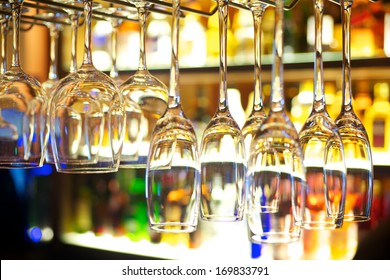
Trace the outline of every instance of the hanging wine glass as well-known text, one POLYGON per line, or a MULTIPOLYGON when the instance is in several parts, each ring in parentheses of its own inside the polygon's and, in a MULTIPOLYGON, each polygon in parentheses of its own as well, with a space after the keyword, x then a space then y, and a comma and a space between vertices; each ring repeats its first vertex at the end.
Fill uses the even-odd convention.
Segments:
POLYGON ((95 15, 98 17, 109 22, 111 25, 111 41, 110 39, 111 44, 110 48, 111 52, 111 60, 112 60, 110 72, 110 78, 117 84, 118 88, 124 81, 119 75, 117 64, 117 51, 118 47, 117 45, 118 33, 118 29, 124 20, 120 19, 124 17, 127 18, 137 18, 137 11, 129 8, 115 7, 111 4, 111 7, 104 7, 96 9, 96 11, 100 11, 107 15, 103 16, 104 15, 95 15))
MULTIPOLYGON (((4 75, 7 69, 7 58, 6 60, 7 52, 7 40, 9 28, 9 23, 10 17, 7 12, 11 12, 9 3, 0 3, 1 11, 5 13, 0 13, 0 23, 1 41, 1 45, 0 78, 4 75)), ((6 121, 3 118, 0 109, 0 138, 17 138, 17 133, 18 135, 17 128, 13 124, 6 121)))
MULTIPOLYGON (((157 121, 164 113, 167 109, 168 93, 168 88, 160 80, 155 77, 148 71, 146 61, 145 43, 146 27, 146 22, 148 10, 150 3, 143 0, 127 0, 135 5, 137 9, 140 27, 140 53, 138 69, 135 74, 131 76, 120 86, 120 90, 127 102, 135 101, 140 106, 143 114, 141 122, 140 131, 134 131, 139 133, 142 139, 138 149, 123 149, 121 157, 121 167, 136 168, 145 168, 149 151, 152 132, 157 121)), ((127 134, 134 138, 128 129, 127 134)))
POLYGON ((252 14, 254 26, 254 56, 255 60, 254 73, 254 81, 255 79, 254 88, 253 103, 252 110, 243 127, 242 128, 242 133, 244 140, 246 155, 246 159, 249 159, 250 149, 250 145, 255 134, 259 130, 260 126, 265 119, 266 115, 263 105, 262 88, 262 82, 261 78, 262 74, 261 59, 261 33, 262 21, 263 15, 266 9, 269 5, 256 0, 243 0, 242 2, 247 5, 250 9, 252 14))
MULTIPOLYGON (((51 103, 51 99, 53 96, 53 92, 60 82, 58 75, 58 46, 57 48, 58 40, 58 33, 63 30, 63 26, 60 26, 49 21, 47 25, 50 31, 51 44, 50 45, 50 58, 49 79, 42 84, 48 94, 50 99, 49 104, 51 103)), ((76 52, 77 46, 77 35, 79 20, 80 12, 74 9, 70 8, 65 8, 64 10, 68 15, 68 20, 67 20, 71 27, 71 55, 69 75, 72 75, 76 72, 77 66, 77 56, 76 52)), ((55 163, 54 159, 52 143, 52 139, 49 126, 49 135, 46 147, 46 162, 51 164, 55 163)), ((57 2, 65 3, 72 6, 77 6, 82 7, 83 4, 82 1, 62 1, 58 0, 57 2)), ((36 15, 45 18, 49 17, 53 19, 57 17, 57 12, 56 14, 50 13, 45 14, 40 14, 36 15)), ((47 126, 50 121, 50 116, 49 114, 47 126)), ((69 80, 69 76, 65 77, 69 80)), ((60 14, 61 18, 64 15, 60 14)))
POLYGON ((368 221, 370 217, 373 193, 373 173, 372 152, 367 133, 364 126, 353 111, 352 102, 351 63, 351 13, 353 0, 340 0, 342 20, 343 48, 343 54, 342 63, 343 67, 342 92, 342 106, 341 111, 335 121, 340 133, 344 147, 346 168, 347 172, 345 209, 344 216, 344 221, 368 221))
POLYGON ((312 110, 308 118, 305 122, 299 134, 306 170, 307 188, 305 207, 305 213, 303 223, 303 227, 307 229, 329 229, 340 228, 343 223, 345 196, 346 173, 343 144, 337 127, 327 112, 324 91, 324 80, 322 54, 322 28, 324 5, 324 0, 314 0, 315 28, 314 96, 312 110))
POLYGON ((167 111, 157 122, 153 132, 147 163, 146 176, 146 192, 149 222, 152 229, 163 232, 191 232, 196 230, 198 219, 200 188, 200 170, 197 139, 194 128, 190 120, 185 116, 180 103, 179 80, 178 48, 179 36, 180 0, 173 0, 172 23, 172 62, 170 75, 169 98, 167 111))
POLYGON ((54 93, 50 108, 50 130, 53 148, 53 152, 57 171, 68 173, 98 173, 113 172, 118 171, 120 155, 122 147, 125 122, 125 115, 123 105, 123 100, 115 83, 105 74, 95 68, 92 61, 91 40, 91 27, 93 0, 84 0, 85 37, 83 62, 80 68, 73 74, 62 79, 54 93))
MULTIPOLYGON (((64 14, 58 13, 50 13, 46 13, 36 14, 35 17, 41 19, 46 26, 49 30, 50 42, 50 63, 49 68, 48 79, 42 83, 42 86, 46 92, 49 103, 52 97, 52 94, 59 82, 58 68, 58 43, 59 35, 63 28, 62 24, 54 23, 53 20, 57 20, 60 18, 64 17, 64 14)), ((50 131, 48 141, 46 147, 45 157, 46 163, 54 164, 54 160, 53 155, 51 142, 50 131)))
POLYGON ((46 95, 39 82, 34 78, 23 71, 20 64, 19 53, 19 36, 21 11, 24 0, 9 0, 12 12, 13 34, 12 59, 11 66, 2 77, 0 84, 0 104, 1 122, 6 125, 9 129, 1 130, 0 141, 0 166, 4 168, 25 168, 38 167, 43 164, 44 154, 44 150, 47 139, 46 119, 47 101, 46 95))
POLYGON ((52 20, 58 20, 66 15, 59 13, 54 13, 48 12, 50 13, 44 13, 36 14, 35 17, 41 19, 45 26, 49 29, 50 45, 50 50, 49 55, 50 61, 49 68, 48 79, 42 83, 42 86, 45 90, 49 97, 52 93, 59 81, 58 68, 58 41, 60 33, 63 29, 62 24, 56 23, 52 20))
POLYGON ((7 62, 6 58, 7 52, 7 40, 9 28, 9 23, 10 17, 7 13, 11 11, 9 3, 0 3, 0 10, 5 13, 0 13, 0 22, 1 42, 1 54, 0 52, 1 58, 0 71, 0 75, 2 75, 6 72, 7 68, 7 62))
POLYGON ((218 14, 220 25, 220 73, 219 96, 219 105, 217 110, 203 133, 201 145, 201 152, 200 156, 201 168, 201 183, 202 187, 201 206, 201 218, 205 220, 214 221, 242 221, 245 204, 245 192, 244 181, 246 166, 244 143, 240 128, 229 111, 227 93, 227 58, 226 54, 227 46, 227 34, 228 4, 228 0, 218 0, 218 14))
POLYGON ((272 78, 272 87, 270 103, 270 112, 252 141, 250 156, 248 161, 247 180, 249 188, 248 194, 250 196, 247 215, 247 222, 251 241, 257 243, 287 243, 298 240, 300 236, 305 197, 306 180, 301 149, 299 143, 298 133, 286 113, 283 86, 283 50, 284 0, 277 0, 275 10, 275 21, 273 54, 274 58, 272 78))
MULTIPOLYGON (((126 117, 126 124, 123 142, 123 146, 120 161, 120 167, 125 168, 134 167, 134 163, 138 161, 138 150, 142 140, 141 123, 143 115, 140 107, 131 97, 128 92, 129 88, 127 86, 125 91, 121 90, 121 94, 123 94, 126 117)), ((138 17, 138 12, 135 10, 126 9, 118 7, 105 7, 107 8, 96 9, 104 12, 111 16, 104 17, 104 19, 110 22, 112 27, 111 38, 111 49, 112 67, 110 72, 110 76, 115 83, 119 86, 124 82, 119 76, 116 63, 117 57, 117 36, 118 28, 122 21, 113 16, 122 16, 135 18, 138 17)))

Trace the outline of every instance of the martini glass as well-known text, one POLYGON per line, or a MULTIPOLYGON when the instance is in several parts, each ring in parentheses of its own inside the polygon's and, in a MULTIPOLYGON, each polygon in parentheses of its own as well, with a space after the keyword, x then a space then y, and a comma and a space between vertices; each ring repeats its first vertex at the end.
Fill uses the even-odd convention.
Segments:
POLYGON ((12 12, 13 34, 12 59, 10 68, 2 76, 0 83, 0 103, 1 123, 9 128, 1 129, 0 142, 0 166, 3 168, 24 168, 39 167, 43 164, 44 156, 44 149, 46 144, 48 132, 46 128, 47 97, 40 83, 34 78, 23 71, 20 65, 19 52, 19 37, 21 12, 23 0, 9 0, 12 12))
POLYGON ((246 166, 244 143, 240 128, 229 111, 227 93, 227 55, 226 57, 227 41, 228 0, 218 0, 218 11, 220 31, 220 61, 219 104, 218 109, 208 124, 202 136, 200 160, 201 162, 201 182, 202 186, 201 207, 201 218, 210 221, 242 221, 245 204, 245 191, 244 182, 246 166))
POLYGON ((314 0, 315 24, 315 57, 314 94, 312 110, 308 118, 304 124, 299 134, 306 169, 307 189, 303 227, 307 229, 329 229, 340 228, 343 223, 346 188, 346 173, 343 144, 337 127, 327 112, 324 91, 324 82, 322 52, 322 27, 324 4, 324 0, 314 0))
POLYGON ((190 120, 185 116, 180 103, 179 80, 178 48, 179 36, 180 0, 173 0, 172 23, 172 62, 171 66, 168 108, 165 113, 157 122, 153 131, 150 149, 147 162, 146 177, 146 192, 149 222, 151 229, 162 232, 191 232, 196 231, 198 220, 200 189, 200 170, 197 139, 194 128, 190 120))
POLYGON ((247 214, 247 221, 251 241, 255 243, 289 243, 300 239, 301 226, 304 208, 306 179, 302 153, 299 143, 298 133, 286 113, 283 85, 283 50, 284 0, 277 0, 275 10, 275 20, 273 54, 274 58, 272 78, 272 87, 270 105, 270 112, 252 141, 250 156, 248 162, 247 180, 249 188, 248 192, 250 196, 247 214))
POLYGON ((126 122, 122 96, 114 82, 105 74, 95 68, 92 61, 91 40, 91 28, 93 0, 84 0, 85 35, 83 64, 75 73, 62 79, 57 87, 50 105, 50 128, 54 159, 57 171, 65 173, 99 173, 116 172, 119 166, 120 154, 122 149, 124 130, 126 122))
POLYGON ((345 154, 345 161, 347 172, 345 209, 344 216, 344 221, 368 221, 370 217, 373 193, 373 167, 371 147, 367 133, 364 126, 354 112, 352 105, 351 63, 351 13, 353 0, 340 0, 342 18, 343 50, 342 66, 343 64, 342 87, 342 106, 341 111, 335 121, 340 133, 343 142, 345 154))
POLYGON ((168 94, 168 88, 160 80, 155 77, 148 71, 146 62, 145 41, 147 12, 150 5, 147 1, 139 0, 127 0, 135 5, 138 11, 138 15, 140 27, 140 52, 139 63, 137 71, 124 82, 119 88, 127 103, 135 102, 140 106, 143 114, 139 133, 142 140, 137 150, 125 149, 122 154, 121 167, 138 168, 145 168, 150 147, 151 135, 157 121, 165 112, 167 108, 168 94), (136 160, 132 160, 134 153, 138 154, 136 160))

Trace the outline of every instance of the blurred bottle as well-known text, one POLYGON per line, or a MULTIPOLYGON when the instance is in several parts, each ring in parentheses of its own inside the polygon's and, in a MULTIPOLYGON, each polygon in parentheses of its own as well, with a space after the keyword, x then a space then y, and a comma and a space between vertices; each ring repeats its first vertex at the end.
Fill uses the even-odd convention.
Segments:
MULTIPOLYGON (((194 13, 187 13, 184 19, 180 22, 182 26, 180 31, 179 44, 179 60, 181 66, 194 67, 198 67, 206 65, 207 51, 206 30, 201 21, 199 16, 194 13)), ((197 10, 201 10, 200 4, 195 2, 191 2, 190 8, 197 10)))
POLYGON ((326 108, 328 113, 332 119, 335 119, 340 112, 341 106, 341 92, 338 96, 336 93, 336 86, 334 82, 333 82, 327 81, 329 82, 324 82, 324 87, 326 104, 326 108))
MULTIPOLYGON (((218 11, 208 18, 206 35, 207 43, 207 55, 208 61, 213 64, 219 64, 219 54, 220 56, 219 45, 220 39, 219 24, 218 11)), ((229 65, 229 61, 233 60, 236 52, 236 48, 237 42, 233 32, 231 28, 231 21, 228 17, 227 38, 227 59, 229 65)))
POLYGON ((302 259, 307 260, 326 260, 330 258, 330 231, 326 230, 302 230, 302 237, 303 248, 302 259))
POLYGON ((196 114, 192 122, 195 130, 196 136, 197 134, 198 143, 200 143, 205 129, 211 118, 207 112, 208 107, 209 105, 209 101, 207 96, 206 96, 202 87, 199 87, 197 94, 197 107, 196 114))
POLYGON ((239 9, 234 15, 232 27, 233 32, 237 42, 235 57, 234 62, 237 64, 253 64, 254 58, 254 31, 252 14, 249 10, 239 9))
POLYGON ((383 190, 384 184, 382 184, 381 180, 377 179, 374 180, 373 189, 373 194, 371 210, 371 216, 369 221, 363 223, 359 223, 359 241, 363 239, 369 233, 376 228, 383 218, 383 209, 385 208, 384 201, 384 194, 383 190))
POLYGON ((171 56, 170 58, 171 48, 171 36, 170 17, 164 14, 158 13, 149 13, 150 20, 147 29, 146 44, 145 42, 147 57, 147 63, 149 67, 165 67, 170 66, 171 62, 171 56))
POLYGON ((299 132, 305 122, 310 114, 312 109, 313 99, 313 80, 308 80, 301 83, 299 87, 299 91, 298 95, 292 98, 291 103, 291 119, 298 132, 299 132))
POLYGON ((235 88, 228 88, 227 90, 229 109, 232 116, 239 126, 241 129, 245 123, 246 119, 245 111, 244 110, 242 106, 241 99, 241 94, 239 90, 235 88))
MULTIPOLYGON (((17 180, 17 184, 23 182, 26 184, 26 193, 28 209, 27 214, 28 216, 27 235, 30 240, 35 243, 42 242, 49 242, 53 240, 54 236, 54 207, 55 203, 53 203, 53 187, 49 176, 53 171, 53 165, 45 164, 41 167, 32 169, 27 172, 20 173, 19 176, 24 177, 17 180)), ((15 175, 15 170, 12 170, 10 174, 15 175)))
POLYGON ((144 169, 119 169, 116 175, 121 188, 126 195, 127 201, 122 214, 122 222, 124 229, 124 234, 129 237, 129 239, 133 241, 150 240, 150 236, 149 232, 147 210, 145 195, 145 176, 144 169))
POLYGON ((364 116, 365 112, 372 104, 372 99, 370 93, 370 85, 369 81, 365 80, 361 80, 363 81, 357 81, 355 84, 355 91, 354 102, 353 104, 354 110, 360 120, 364 123, 364 116))
POLYGON ((358 243, 358 224, 350 222, 345 222, 342 227, 343 228, 332 230, 330 232, 329 242, 330 246, 330 258, 333 260, 351 260, 354 256, 356 252, 358 243))
POLYGON ((389 152, 390 144, 389 145, 390 137, 390 112, 389 91, 389 87, 388 83, 376 83, 374 86, 374 97, 373 104, 366 111, 364 115, 366 129, 371 143, 372 149, 374 153, 378 153, 389 152))
POLYGON ((384 17, 384 47, 383 45, 385 55, 388 57, 390 57, 390 0, 382 0, 382 2, 384 9, 385 14, 384 17))
POLYGON ((74 205, 73 210, 74 208, 73 228, 74 232, 80 233, 93 232, 92 211, 92 194, 91 190, 86 181, 80 178, 80 179, 77 183, 77 187, 74 199, 74 205))

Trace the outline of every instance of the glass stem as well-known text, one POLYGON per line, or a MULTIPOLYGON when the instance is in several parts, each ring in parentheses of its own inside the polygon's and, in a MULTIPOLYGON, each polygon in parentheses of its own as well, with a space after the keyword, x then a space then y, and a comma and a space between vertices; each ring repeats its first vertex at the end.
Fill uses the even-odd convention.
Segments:
POLYGON ((275 23, 273 49, 274 62, 272 72, 272 86, 271 101, 270 108, 271 112, 279 112, 284 110, 285 103, 284 99, 283 82, 283 53, 284 43, 283 39, 284 23, 284 0, 277 0, 275 10, 275 23))
POLYGON ((23 2, 22 0, 18 0, 16 1, 12 1, 11 4, 12 13, 13 29, 13 41, 12 58, 12 62, 11 66, 14 67, 19 68, 20 66, 19 45, 19 41, 20 21, 20 15, 23 2))
POLYGON ((353 1, 349 0, 341 0, 340 5, 341 3, 342 25, 343 47, 342 66, 343 72, 342 87, 343 94, 342 95, 342 111, 349 112, 347 111, 352 111, 352 99, 351 76, 351 55, 350 51, 351 45, 350 39, 351 40, 350 26, 351 22, 351 13, 353 1))
POLYGON ((262 80, 261 75, 262 70, 261 63, 261 34, 262 20, 264 12, 268 5, 264 4, 265 5, 255 5, 251 7, 252 14, 253 18, 254 28, 254 55, 255 59, 254 76, 255 83, 254 87, 253 108, 254 111, 259 111, 263 108, 262 91, 262 80))
POLYGON ((138 71, 145 71, 147 70, 146 57, 145 47, 146 33, 147 10, 146 3, 142 1, 136 5, 138 11, 138 15, 140 28, 140 49, 139 60, 138 71))
POLYGON ((71 54, 70 69, 70 73, 75 73, 77 70, 77 42, 79 18, 79 14, 76 12, 77 13, 73 13, 70 15, 71 25, 71 54))
POLYGON ((91 28, 92 20, 92 0, 84 0, 84 7, 85 27, 84 50, 83 65, 93 65, 92 58, 91 44, 92 40, 92 32, 91 28))
POLYGON ((179 72, 178 53, 179 31, 180 9, 180 0, 173 0, 172 3, 173 7, 172 16, 172 29, 171 36, 172 46, 171 61, 170 78, 169 95, 168 104, 169 108, 174 108, 180 105, 179 82, 179 72))
POLYGON ((219 28, 219 32, 220 36, 219 40, 220 58, 220 69, 219 73, 220 77, 219 86, 219 111, 223 112, 228 109, 227 86, 227 38, 228 4, 228 0, 218 0, 218 8, 219 28))
POLYGON ((314 66, 315 70, 314 81, 314 96, 313 109, 317 112, 322 112, 325 108, 324 83, 322 49, 322 28, 323 20, 324 0, 314 0, 315 24, 315 57, 314 66))
POLYGON ((111 51, 112 67, 110 73, 110 77, 112 78, 116 78, 119 76, 117 66, 117 38, 119 22, 117 20, 113 19, 112 24, 111 43, 111 51))
POLYGON ((59 28, 60 27, 55 24, 54 24, 50 26, 50 61, 49 74, 48 76, 50 80, 54 80, 58 78, 57 63, 59 62, 57 61, 58 55, 58 47, 57 49, 58 44, 59 32, 59 28))
POLYGON ((1 39, 2 37, 1 44, 1 59, 0 70, 0 74, 4 74, 5 73, 7 68, 6 57, 6 51, 7 43, 6 45, 7 40, 8 30, 8 20, 5 16, 5 18, 1 19, 1 26, 0 24, 1 32, 1 39))

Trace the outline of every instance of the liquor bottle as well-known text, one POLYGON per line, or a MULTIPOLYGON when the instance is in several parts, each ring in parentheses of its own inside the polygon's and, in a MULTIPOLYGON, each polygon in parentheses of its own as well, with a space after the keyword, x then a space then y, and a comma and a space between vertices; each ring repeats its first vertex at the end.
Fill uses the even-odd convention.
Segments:
POLYGON ((299 91, 298 95, 291 99, 291 119, 298 132, 301 128, 310 114, 312 108, 313 98, 313 80, 308 80, 301 83, 299 87, 299 91))
POLYGON ((228 87, 227 92, 229 103, 229 108, 230 112, 234 119, 236 121, 240 128, 242 128, 246 120, 246 117, 245 112, 242 106, 241 99, 241 94, 239 90, 235 88, 229 88, 228 87))
POLYGON ((249 10, 239 9, 234 15, 232 27, 234 35, 237 40, 237 50, 235 56, 235 63, 239 64, 253 64, 254 55, 253 57, 254 49, 254 38, 253 21, 251 13, 249 10))
MULTIPOLYGON (((192 13, 188 13, 182 21, 181 23, 183 26, 180 33, 179 54, 180 65, 184 67, 198 67, 206 65, 207 52, 206 30, 201 21, 199 15, 192 13)), ((195 10, 200 10, 200 4, 194 2, 189 6, 195 10)))
POLYGON ((202 87, 198 89, 196 101, 197 99, 197 104, 196 114, 193 120, 193 124, 198 141, 198 143, 200 143, 202 138, 203 133, 207 126, 211 118, 207 111, 209 104, 209 100, 204 91, 202 87))
MULTIPOLYGON (((207 58, 210 63, 214 64, 218 64, 219 58, 219 38, 220 34, 219 29, 219 23, 218 12, 209 17, 207 25, 206 37, 207 41, 207 58)), ((237 42, 231 27, 231 23, 230 18, 228 18, 227 39, 227 57, 228 63, 233 60, 236 50, 237 42)))
POLYGON ((356 83, 356 87, 355 92, 356 92, 353 102, 354 100, 353 106, 356 113, 359 119, 364 123, 364 114, 367 109, 372 105, 372 99, 370 93, 370 85, 368 81, 367 80, 363 80, 356 83))
POLYGON ((366 111, 364 115, 366 129, 372 146, 372 150, 374 155, 374 161, 375 159, 375 153, 380 153, 389 152, 390 130, 390 114, 389 91, 389 87, 388 83, 376 83, 374 86, 374 97, 373 104, 366 111))

